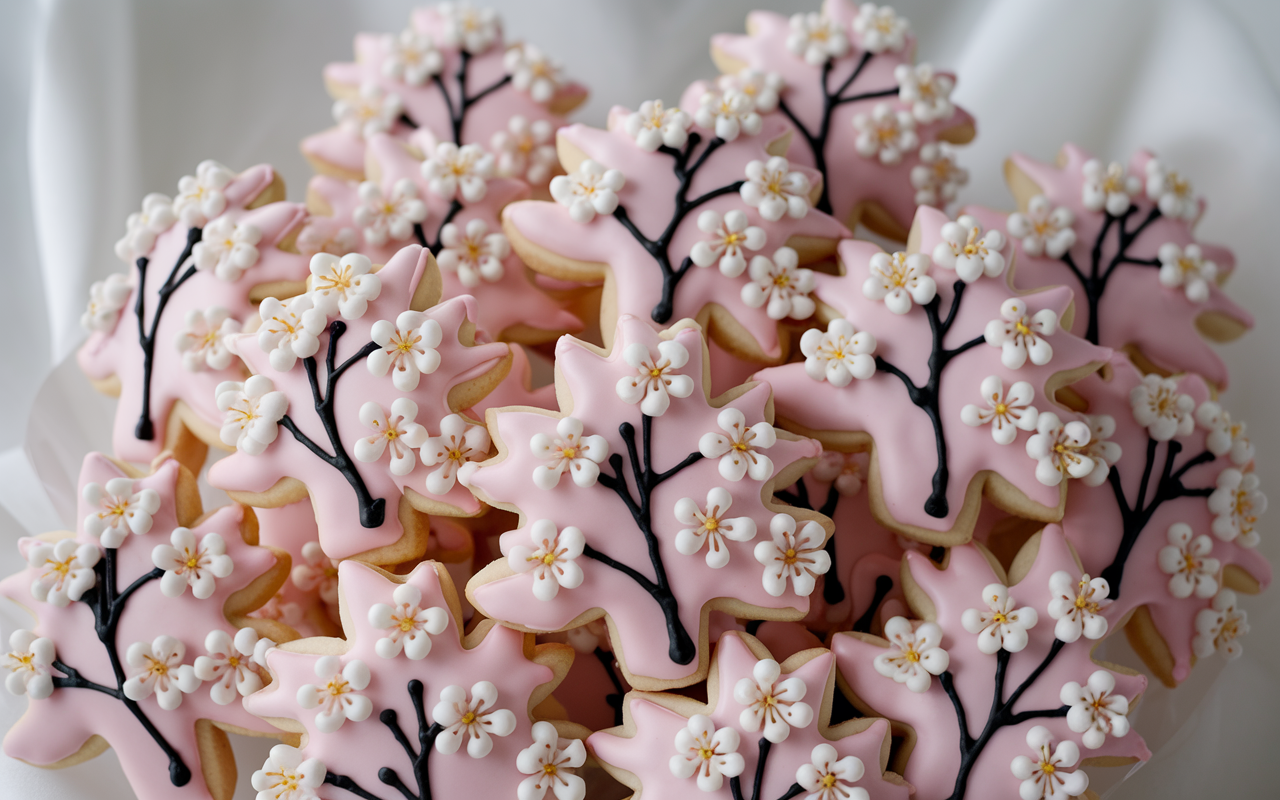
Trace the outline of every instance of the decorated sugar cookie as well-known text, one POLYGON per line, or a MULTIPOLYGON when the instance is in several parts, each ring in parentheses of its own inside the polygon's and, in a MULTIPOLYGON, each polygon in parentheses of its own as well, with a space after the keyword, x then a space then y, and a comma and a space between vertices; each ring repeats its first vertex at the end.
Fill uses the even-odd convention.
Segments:
POLYGON ((225 380, 241 380, 244 372, 227 348, 226 339, 256 321, 256 304, 268 291, 284 298, 303 289, 308 263, 291 244, 308 214, 301 205, 282 202, 285 188, 270 166, 261 164, 237 175, 214 161, 204 161, 194 175, 182 178, 176 199, 154 193, 144 198, 142 210, 129 217, 126 234, 116 245, 117 256, 128 265, 127 271, 95 284, 82 322, 91 334, 76 356, 80 365, 99 390, 119 397, 112 438, 115 455, 129 462, 148 463, 164 450, 171 450, 188 467, 198 472, 209 444, 221 446, 217 432, 221 416, 214 401, 214 388, 225 380))
POLYGON ((517 178, 537 187, 545 187, 555 169, 553 132, 564 123, 563 116, 586 99, 586 88, 567 79, 559 63, 534 45, 504 41, 501 19, 494 11, 451 2, 414 10, 408 27, 398 34, 357 34, 355 41, 355 63, 329 63, 324 74, 326 88, 333 97, 336 127, 304 139, 301 148, 317 172, 350 180, 361 180, 365 163, 365 143, 376 134, 387 133, 403 139, 416 129, 427 131, 437 141, 491 150, 495 171, 506 177, 517 178))
POLYGON ((1231 341, 1253 326, 1253 317, 1228 297, 1220 287, 1235 266, 1235 256, 1227 248, 1198 241, 1193 231, 1205 208, 1188 179, 1146 151, 1138 151, 1127 166, 1102 161, 1070 143, 1064 146, 1054 166, 1015 153, 1006 163, 1005 174, 1020 210, 1012 215, 981 209, 966 210, 986 226, 1008 231, 1017 253, 1010 281, 1019 290, 1064 283, 1076 291, 1078 311, 1071 330, 1094 343, 1126 350, 1145 371, 1197 373, 1222 389, 1229 383, 1225 364, 1204 340, 1231 341))
POLYGON ((402 577, 357 562, 347 561, 338 568, 346 639, 301 639, 265 654, 274 683, 245 703, 248 710, 302 736, 299 748, 278 746, 251 780, 254 788, 267 796, 284 796, 290 786, 304 785, 320 798, 430 798, 473 793, 478 797, 543 797, 549 787, 557 798, 583 800, 584 780, 574 772, 585 763, 585 750, 574 725, 538 721, 536 710, 563 677, 573 652, 564 645, 533 645, 533 637, 486 621, 463 637, 460 610, 452 583, 440 565, 427 561, 402 577))
POLYGON ((245 616, 270 598, 286 577, 289 560, 284 552, 257 546, 253 515, 234 503, 203 516, 194 477, 173 458, 159 459, 152 474, 143 474, 98 454, 88 454, 80 474, 79 530, 19 540, 19 548, 30 566, 0 583, 0 595, 28 609, 34 617, 29 630, 16 631, 0 664, 8 690, 32 698, 26 713, 5 736, 4 750, 10 756, 44 767, 72 766, 112 748, 139 798, 231 798, 236 772, 225 732, 259 736, 273 735, 272 728, 244 711, 239 701, 268 682, 260 657, 267 646, 295 635, 286 626, 245 616))
POLYGON ((1081 768, 1092 763, 1120 765, 1151 756, 1138 733, 1131 732, 1128 715, 1147 684, 1142 675, 1091 661, 1090 651, 1109 628, 1099 610, 1107 601, 1105 587, 1085 576, 1059 527, 1050 525, 1027 544, 1008 575, 979 544, 952 548, 942 568, 917 552, 906 553, 903 572, 913 620, 898 616, 885 623, 885 638, 856 633, 838 633, 832 641, 842 685, 862 712, 883 715, 900 727, 905 740, 892 765, 913 785, 919 798, 1063 798, 1085 794, 1089 776, 1081 768))
POLYGON ((274 507, 312 497, 323 554, 336 560, 359 554, 369 560, 395 563, 423 555, 427 547, 426 513, 460 516, 478 513, 478 502, 457 480, 457 471, 466 461, 487 458, 489 442, 484 426, 457 414, 477 402, 500 379, 510 364, 507 345, 474 343, 474 299, 465 296, 436 305, 440 294, 439 274, 429 252, 415 245, 404 248, 376 273, 366 256, 313 255, 308 292, 283 303, 270 297, 262 303, 259 331, 233 340, 235 350, 254 374, 243 382, 226 382, 217 388, 217 403, 224 416, 221 436, 238 450, 212 467, 209 481, 247 504, 274 507))
POLYGON ((887 6, 841 0, 824 0, 821 13, 796 13, 789 18, 772 12, 754 11, 747 16, 747 35, 721 34, 712 37, 711 54, 722 74, 718 86, 752 95, 761 111, 775 111, 787 120, 794 136, 787 156, 796 164, 814 168, 823 175, 822 190, 814 205, 854 229, 860 223, 883 235, 905 241, 917 204, 945 207, 967 180, 967 172, 957 165, 951 144, 965 144, 974 137, 974 119, 950 100, 956 77, 927 63, 913 64, 916 41, 908 22, 887 6))
POLYGON ((825 649, 803 650, 779 664, 759 641, 747 634, 725 633, 717 644, 707 687, 708 703, 675 694, 632 692, 625 697, 626 724, 594 734, 587 740, 590 750, 613 776, 635 791, 633 798, 693 798, 712 797, 784 800, 800 796, 820 798, 907 798, 911 789, 897 774, 885 772, 890 750, 890 728, 886 720, 861 719, 830 726, 836 659, 825 649))
POLYGON ((565 336, 557 346, 558 413, 521 408, 490 410, 488 417, 499 455, 462 476, 485 502, 520 513, 520 527, 501 537, 502 558, 479 572, 468 585, 468 597, 484 615, 530 631, 568 630, 605 616, 613 651, 630 686, 656 688, 686 686, 705 677, 708 661, 708 615, 713 608, 750 618, 800 619, 805 613, 818 576, 828 571, 826 520, 813 512, 773 504, 773 486, 790 484, 818 455, 817 443, 772 428, 769 387, 750 383, 709 403, 706 391, 704 343, 698 326, 684 321, 661 335, 644 320, 622 317, 608 352, 565 336))
POLYGON ((1060 286, 1024 295, 1013 294, 1003 282, 1005 240, 1001 232, 985 230, 970 217, 951 222, 941 211, 921 207, 907 251, 888 254, 871 244, 848 239, 839 247, 843 275, 815 275, 815 293, 826 328, 807 331, 800 345, 806 361, 764 370, 756 376, 773 384, 780 426, 820 438, 831 449, 872 451, 868 482, 872 514, 886 527, 922 542, 943 546, 970 540, 983 493, 1004 510, 1044 522, 1060 519, 1066 480, 1085 477, 1095 465, 1085 451, 1090 439, 1088 425, 1053 400, 1056 390, 1098 369, 1110 353, 1066 331, 1059 321, 1070 316, 1072 292, 1060 286))

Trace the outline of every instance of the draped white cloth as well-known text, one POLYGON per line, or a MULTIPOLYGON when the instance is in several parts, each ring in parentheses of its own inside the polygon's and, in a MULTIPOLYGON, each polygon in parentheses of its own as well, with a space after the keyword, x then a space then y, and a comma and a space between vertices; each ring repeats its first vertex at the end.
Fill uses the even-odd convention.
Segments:
MULTIPOLYGON (((412 3, 327 0, 229 0, 183 3, 148 0, 10 0, 0 27, 0 183, 0 239, 6 243, 0 333, 7 341, 0 405, 0 572, 18 570, 17 536, 71 525, 75 475, 85 450, 109 444, 95 423, 110 416, 110 402, 91 396, 73 364, 64 364, 36 398, 42 382, 84 336, 78 323, 91 283, 120 268, 111 247, 144 192, 168 191, 204 157, 238 168, 273 162, 299 200, 310 172, 296 143, 332 123, 320 73, 325 62, 349 59, 355 31, 398 31, 412 3), (23 444, 38 460, 38 471, 29 467, 23 444)), ((1221 351, 1233 370, 1228 405, 1249 423, 1264 484, 1280 462, 1280 415, 1272 417, 1280 382, 1276 356, 1280 271, 1274 267, 1280 169, 1280 48, 1280 5, 1269 0, 1170 3, 1063 0, 963 0, 940 7, 914 0, 894 3, 920 37, 920 58, 958 72, 956 99, 978 119, 979 138, 960 155, 973 177, 961 200, 1007 208, 1000 165, 1014 148, 1047 160, 1065 140, 1122 161, 1138 146, 1148 146, 1191 177, 1210 204, 1200 235, 1234 247, 1240 263, 1229 292, 1259 317, 1256 331, 1221 351)), ((1236 798, 1275 797, 1274 752, 1280 728, 1280 592, 1244 600, 1253 629, 1239 662, 1204 664, 1177 694, 1153 687, 1137 717, 1157 756, 1110 796, 1121 798, 1228 796, 1236 798)), ((817 1, 720 3, 667 0, 490 0, 503 14, 508 35, 538 43, 592 88, 591 100, 574 118, 599 125, 614 102, 633 106, 651 96, 677 100, 688 81, 715 73, 706 52, 711 33, 741 30, 747 9, 813 10, 817 1)), ((109 753, 81 767, 48 773, 0 757, 0 795, 28 798, 127 798, 133 796, 109 753)), ((266 752, 262 744, 238 742, 242 758, 239 798, 253 797, 247 780, 266 752)), ((17 719, 27 702, 0 692, 0 731, 17 719)), ((0 635, 5 641, 23 616, 0 610, 0 635)), ((1277 561, 1280 539, 1264 530, 1262 549, 1277 561)))

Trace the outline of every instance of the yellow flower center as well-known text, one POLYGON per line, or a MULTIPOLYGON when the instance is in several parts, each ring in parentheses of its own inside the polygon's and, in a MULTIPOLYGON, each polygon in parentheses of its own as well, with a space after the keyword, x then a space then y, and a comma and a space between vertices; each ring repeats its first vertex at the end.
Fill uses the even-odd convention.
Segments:
POLYGON ((185 562, 185 566, 189 569, 196 569, 199 563, 198 554, 196 555, 190 555, 185 562))
POLYGON ((228 656, 228 665, 233 668, 237 668, 240 664, 240 658, 234 655, 228 656))
POLYGON ((797 555, 794 548, 788 548, 784 554, 784 563, 790 566, 795 564, 797 560, 797 555))
POLYGON ((207 332, 201 340, 203 347, 212 347, 218 340, 219 336, 219 332, 216 328, 207 332))
POLYGON ((465 726, 472 726, 477 720, 477 714, 473 711, 468 711, 461 719, 461 723, 465 726))
POLYGON ((728 247, 734 246, 739 242, 745 240, 745 235, 738 233, 730 233, 724 237, 724 244, 728 247))
POLYGON ((348 683, 340 677, 335 677, 327 684, 326 689, 331 696, 336 697, 346 693, 348 690, 348 683))
POLYGON ((772 194, 782 194, 782 189, 781 185, 783 178, 782 173, 775 173, 766 184, 767 191, 772 194))
POLYGON ((549 552, 540 559, 545 564, 549 566, 555 563, 556 559, 555 553, 549 552))
POLYGON ((661 377, 662 373, 662 369, 655 367, 649 369, 649 373, 650 377, 654 379, 661 377))
POLYGON ((121 517, 125 516, 128 508, 128 501, 120 501, 113 505, 109 505, 106 510, 106 516, 121 517))
POLYGON ((995 411, 996 415, 1002 417, 1006 415, 1009 409, 1008 405, 1002 402, 995 404, 995 411))
POLYGON ((790 285, 791 279, 789 275, 785 273, 782 273, 775 276, 773 280, 774 285, 784 288, 790 285))
POLYGON ((708 531, 712 532, 718 530, 720 526, 720 524, 717 518, 708 516, 704 522, 704 528, 708 531))
POLYGON ((751 446, 747 442, 739 440, 741 441, 736 441, 732 444, 731 448, 736 451, 743 452, 751 450, 751 446))
MULTIPOLYGON (((16 660, 20 667, 31 669, 34 658, 34 654, 29 652, 24 653, 14 653, 10 654, 12 659, 16 660)), ((14 671, 17 671, 16 667, 14 671)))
POLYGON ((1029 336, 1032 332, 1028 325, 1025 324, 1024 319, 1019 319, 1015 324, 1015 328, 1018 333, 1023 336, 1029 336))
POLYGON ((1199 563, 1195 557, 1189 553, 1184 555, 1184 564, 1183 571, 1188 572, 1193 572, 1197 570, 1199 566, 1199 563))
POLYGON ((908 649, 904 651, 904 656, 906 660, 912 663, 916 663, 920 661, 921 657, 920 653, 915 650, 914 647, 908 647, 908 649))
POLYGON ((267 773, 268 777, 274 778, 275 782, 272 788, 278 789, 283 791, 278 792, 276 796, 283 796, 285 793, 298 791, 300 783, 300 776, 282 771, 267 773))
POLYGON ((1041 767, 1041 771, 1046 775, 1052 775, 1056 770, 1055 766, 1051 763, 1047 762, 1042 762, 1041 767))
POLYGON ((46 563, 50 572, 57 574, 59 582, 66 577, 71 569, 71 564, 75 557, 73 556, 65 561, 47 561, 46 563))
POLYGON ((554 764, 548 763, 543 766, 543 770, 544 774, 551 775, 555 775, 558 771, 558 767, 554 764))
POLYGON ((398 431, 393 427, 387 429, 384 435, 387 439, 392 440, 396 439, 400 435, 398 431))
POLYGON ((821 779, 820 786, 824 789, 830 789, 834 788, 838 779, 833 773, 828 773, 821 779))
POLYGON ((351 288, 353 279, 351 266, 340 265, 339 268, 329 275, 321 276, 318 280, 323 284, 319 287, 323 290, 332 289, 338 289, 345 290, 351 288))
POLYGON ((561 449, 561 454, 564 459, 571 460, 575 459, 577 457, 576 452, 577 454, 576 448, 566 446, 561 449))
POLYGON ((453 448, 448 453, 448 458, 453 461, 460 461, 464 460, 464 455, 459 448, 453 448))
POLYGON ((152 659, 148 671, 152 674, 158 676, 164 676, 168 674, 169 670, 168 665, 160 661, 152 659))
POLYGON ((706 760, 710 760, 715 754, 714 749, 706 747, 702 747, 698 749, 698 753, 701 759, 706 760))
POLYGON ((401 631, 406 633, 414 629, 415 625, 414 619, 410 617, 402 617, 399 622, 398 626, 401 631))
POLYGON ((280 332, 281 330, 291 336, 295 334, 297 330, 289 321, 278 316, 272 318, 272 320, 277 326, 273 332, 280 332))

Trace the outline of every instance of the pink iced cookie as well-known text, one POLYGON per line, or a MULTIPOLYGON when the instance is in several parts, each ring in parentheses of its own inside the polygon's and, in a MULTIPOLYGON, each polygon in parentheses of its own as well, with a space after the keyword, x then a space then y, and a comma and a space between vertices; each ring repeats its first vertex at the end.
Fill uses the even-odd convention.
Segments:
POLYGON ((459 601, 446 572, 436 562, 423 562, 407 575, 398 576, 349 560, 338 568, 346 640, 318 638, 299 640, 265 654, 273 685, 246 702, 247 710, 303 737, 299 748, 277 747, 251 781, 258 792, 281 792, 293 779, 323 798, 459 797, 542 797, 528 790, 539 781, 549 781, 558 799, 583 800, 583 780, 573 773, 584 764, 585 752, 581 740, 560 739, 556 728, 569 732, 571 724, 538 722, 535 710, 564 676, 573 653, 566 645, 533 645, 533 637, 486 621, 463 637, 459 601))
POLYGON ((817 443, 772 428, 769 387, 750 383, 710 403, 706 394, 705 353, 701 331, 688 320, 659 335, 644 319, 621 318, 610 353, 565 336, 558 345, 556 367, 560 413, 523 408, 489 410, 488 417, 499 455, 462 476, 486 503, 520 513, 520 527, 501 536, 502 559, 483 569, 468 585, 468 597, 483 614, 529 631, 567 630, 605 616, 611 642, 628 684, 652 689, 685 686, 704 678, 708 662, 707 617, 714 608, 742 617, 795 620, 805 615, 816 577, 827 570, 825 519, 809 511, 781 508, 771 501, 775 484, 789 485, 818 455, 817 443))
POLYGON ((890 753, 890 728, 886 720, 861 719, 829 726, 836 665, 831 652, 822 648, 805 650, 779 664, 759 641, 745 633, 724 633, 717 644, 707 685, 708 703, 673 694, 633 692, 626 695, 626 724, 594 734, 587 741, 592 753, 612 775, 635 791, 634 798, 791 798, 795 796, 906 800, 911 788, 896 774, 884 772, 890 753))
POLYGON ((308 263, 291 245, 308 213, 298 204, 282 202, 285 188, 269 165, 259 165, 237 175, 214 161, 201 162, 196 175, 182 178, 176 199, 153 193, 144 198, 141 212, 129 217, 126 235, 116 244, 116 253, 129 267, 127 274, 116 274, 92 286, 89 305, 81 321, 91 334, 76 356, 81 367, 100 391, 119 396, 112 443, 117 458, 144 464, 168 449, 194 471, 200 471, 209 445, 221 446, 217 432, 222 417, 214 401, 214 388, 225 380, 243 380, 243 369, 226 348, 226 338, 257 320, 256 303, 268 292, 284 297, 302 290, 308 263))
POLYGON ((795 134, 787 155, 797 164, 817 168, 825 181, 815 206, 855 229, 859 223, 895 240, 905 241, 917 204, 945 207, 967 180, 967 172, 956 165, 948 143, 965 144, 974 137, 974 119, 949 100, 956 78, 927 64, 913 65, 916 42, 907 22, 889 8, 838 0, 824 0, 821 13, 798 13, 789 17, 758 10, 747 15, 747 35, 721 34, 712 37, 712 57, 723 74, 719 87, 750 94, 761 111, 779 111, 795 134))
POLYGON ((110 746, 119 758, 126 777, 140 798, 230 798, 234 790, 235 769, 225 731, 258 736, 274 735, 272 729, 243 710, 239 698, 259 689, 268 679, 259 659, 265 647, 296 634, 282 625, 244 616, 269 598, 286 577, 289 557, 280 551, 257 546, 252 514, 233 504, 203 516, 194 477, 173 459, 160 460, 152 474, 143 474, 93 452, 86 457, 80 476, 79 530, 20 540, 19 547, 30 566, 0 583, 0 594, 30 610, 36 619, 31 631, 17 630, 0 662, 10 691, 32 697, 27 712, 5 736, 5 753, 41 767, 69 766, 94 757, 110 746))
POLYGON ((1240 653, 1236 636, 1243 633, 1243 626, 1226 626, 1218 613, 1230 605, 1235 613, 1234 591, 1257 593, 1271 581, 1271 566, 1256 549, 1258 519, 1267 506, 1253 470, 1253 448, 1243 425, 1213 400, 1202 378, 1165 379, 1155 375, 1144 377, 1120 355, 1112 361, 1108 381, 1095 374, 1073 387, 1088 404, 1089 421, 1101 443, 1093 445, 1111 469, 1070 490, 1063 525, 1066 536, 1078 548, 1085 571, 1108 581, 1112 602, 1103 613, 1114 625, 1134 613, 1125 631, 1154 675, 1171 687, 1186 679, 1195 660, 1218 651, 1229 657, 1240 653))
POLYGON ((815 275, 815 292, 827 329, 807 331, 800 345, 806 361, 764 370, 756 376, 773 384, 781 426, 822 439, 831 449, 872 451, 868 481, 872 514, 882 525, 924 543, 946 546, 970 540, 984 494, 1006 511, 1042 521, 1060 520, 1066 478, 1087 475, 1094 463, 1079 451, 1088 444, 1088 428, 1053 400, 1056 390, 1098 369, 1110 354, 1059 328, 1058 320, 1071 312, 1072 291, 1061 286, 1018 297, 1003 281, 1005 239, 999 231, 984 231, 968 217, 952 223, 940 210, 924 207, 918 211, 907 251, 887 255, 873 244, 849 239, 840 245, 842 276, 815 275))
POLYGON ((1061 797, 1082 795, 1089 780, 1079 768, 1094 759, 1117 765, 1150 757, 1141 737, 1131 731, 1127 715, 1147 684, 1141 675, 1095 665, 1089 653, 1108 628, 1093 604, 1100 596, 1060 598, 1053 588, 1061 580, 1071 581, 1073 590, 1082 570, 1057 525, 1051 525, 1027 544, 1008 576, 979 544, 952 548, 943 569, 914 551, 906 554, 904 571, 912 614, 923 623, 896 616, 885 624, 886 639, 859 633, 837 633, 832 644, 842 679, 853 700, 864 712, 882 714, 902 726, 906 741, 894 763, 922 799, 1061 797))
POLYGON ((363 178, 366 140, 381 132, 405 139, 416 129, 430 133, 436 140, 494 150, 490 158, 498 174, 520 179, 536 187, 545 187, 555 168, 553 134, 564 122, 563 116, 586 99, 586 88, 565 78, 558 63, 530 44, 506 44, 496 12, 471 8, 463 4, 446 3, 413 11, 409 27, 397 35, 357 34, 355 41, 355 63, 329 63, 324 74, 326 88, 336 101, 333 110, 338 126, 303 140, 302 149, 317 172, 355 181, 363 178))
POLYGON ((273 507, 312 497, 323 552, 335 560, 357 555, 376 563, 399 563, 423 555, 427 545, 426 513, 465 517, 480 511, 474 496, 456 481, 457 469, 468 460, 487 458, 489 443, 485 429, 456 413, 475 404, 499 381, 510 364, 507 345, 474 343, 474 299, 465 296, 439 304, 439 273, 429 253, 416 245, 404 248, 376 273, 365 256, 313 255, 308 292, 282 304, 268 297, 261 306, 263 321, 257 333, 233 338, 232 346, 255 375, 243 383, 225 383, 218 388, 218 403, 224 414, 222 440, 238 450, 212 467, 209 481, 247 504, 273 507))
POLYGON ((1015 153, 1006 163, 1005 174, 1020 210, 1011 216, 985 209, 970 210, 983 225, 1009 231, 1017 252, 1010 280, 1017 290, 1064 283, 1077 291, 1079 300, 1071 330, 1092 342, 1128 352, 1145 371, 1195 373, 1221 389, 1229 383, 1225 365, 1204 339, 1222 342, 1237 338, 1253 326, 1253 317, 1219 289, 1234 268, 1236 258, 1228 248, 1196 241, 1193 230, 1205 207, 1186 179, 1143 150, 1134 155, 1128 167, 1102 162, 1074 145, 1064 145, 1054 166, 1015 153))

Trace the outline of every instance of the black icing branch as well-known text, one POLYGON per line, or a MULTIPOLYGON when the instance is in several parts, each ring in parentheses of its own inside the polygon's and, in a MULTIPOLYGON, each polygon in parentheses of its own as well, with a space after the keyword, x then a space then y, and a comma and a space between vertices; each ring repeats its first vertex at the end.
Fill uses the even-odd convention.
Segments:
POLYGON ((724 139, 713 137, 690 164, 690 160, 701 141, 701 135, 692 131, 683 150, 663 145, 657 149, 673 159, 673 171, 679 183, 675 196, 672 216, 666 227, 656 239, 650 239, 635 226, 624 206, 619 205, 612 214, 659 265, 663 278, 662 296, 651 312, 652 321, 661 324, 669 322, 673 314, 675 290, 693 263, 691 257, 686 256, 678 267, 673 267, 669 251, 670 245, 678 227, 689 213, 703 204, 717 197, 738 192, 745 181, 737 181, 709 191, 692 199, 687 197, 694 176, 712 154, 725 143, 724 139))
POLYGON ((872 52, 864 52, 848 77, 833 93, 830 89, 830 78, 835 62, 829 58, 822 67, 821 82, 823 97, 822 115, 816 130, 812 130, 802 122, 788 105, 784 96, 779 102, 779 109, 792 123, 805 141, 813 155, 816 169, 822 173, 823 183, 821 195, 815 208, 830 215, 832 211, 828 190, 829 185, 826 152, 833 112, 841 105, 871 99, 895 96, 899 93, 898 87, 845 94, 851 91, 866 66, 873 56, 872 52))
POLYGON ((584 555, 626 575, 648 593, 659 606, 663 614, 669 637, 669 658, 675 663, 683 665, 691 663, 697 655, 696 644, 680 620, 678 602, 670 587, 658 540, 652 528, 651 500, 653 491, 662 483, 703 458, 701 452, 694 452, 666 472, 656 472, 652 466, 651 445, 652 416, 642 415, 642 446, 637 449, 634 425, 625 421, 618 428, 627 449, 632 478, 639 496, 633 497, 624 473, 624 461, 621 454, 614 453, 607 460, 613 471, 612 475, 600 472, 598 483, 618 496, 626 506, 646 542, 650 564, 655 576, 652 580, 633 567, 618 561, 587 544, 584 548, 584 555))
POLYGON ((362 528, 379 528, 385 520, 386 499, 372 497, 352 460, 340 442, 334 408, 334 394, 338 378, 354 364, 363 360, 378 347, 375 342, 370 342, 345 361, 335 366, 337 343, 348 327, 342 320, 333 320, 328 327, 329 338, 325 362, 326 372, 324 393, 321 392, 316 359, 313 355, 302 359, 312 392, 316 414, 320 419, 333 450, 332 455, 301 431, 289 415, 283 416, 280 422, 296 439, 319 458, 339 471, 356 492, 362 528))
POLYGON ((1104 222, 1090 250, 1087 276, 1078 266, 1069 250, 1060 258, 1070 269, 1084 290, 1087 302, 1088 316, 1085 338, 1093 344, 1099 344, 1098 306, 1106 290, 1107 284, 1115 270, 1122 265, 1127 264, 1158 268, 1160 264, 1159 258, 1137 259, 1129 256, 1129 250, 1142 232, 1162 215, 1158 206, 1153 206, 1145 218, 1131 231, 1127 227, 1137 209, 1136 205, 1131 207, 1118 217, 1106 211, 1104 222), (1114 226, 1116 230, 1116 252, 1108 259, 1103 256, 1103 247, 1110 231, 1114 226))
MULTIPOLYGON (((470 94, 468 86, 468 73, 471 54, 465 50, 461 50, 458 69, 454 76, 457 96, 453 97, 440 74, 432 75, 432 80, 439 90, 448 111, 453 143, 460 146, 464 143, 463 132, 468 112, 476 104, 497 90, 509 84, 512 80, 511 76, 507 75, 474 94, 470 94)), ((401 117, 402 122, 414 128, 419 127, 418 123, 406 114, 401 117)))
MULTIPOLYGON (((732 800, 767 800, 760 796, 767 763, 770 753, 772 744, 768 739, 761 737, 758 742, 758 755, 751 793, 749 796, 742 793, 741 776, 733 776, 729 782, 732 800)), ((779 796, 776 800, 790 800, 805 792, 804 788, 798 783, 793 783, 786 792, 779 796)))
POLYGON ((951 359, 984 342, 984 337, 980 335, 952 349, 945 348, 943 342, 956 318, 967 283, 958 279, 953 285, 953 300, 945 318, 939 317, 941 299, 938 295, 922 306, 927 316, 931 332, 931 351, 928 359, 929 377, 924 385, 918 386, 903 372, 880 356, 876 357, 877 369, 898 377, 906 387, 910 400, 928 415, 933 427, 936 441, 937 463, 932 482, 932 491, 924 504, 925 512, 936 518, 945 518, 950 511, 946 495, 949 480, 947 448, 940 410, 940 386, 943 372, 951 359))
POLYGON ((617 674, 614 666, 615 660, 613 653, 597 646, 592 653, 602 666, 614 690, 605 696, 605 701, 614 711, 615 726, 620 726, 624 724, 623 703, 626 691, 617 674))
MULTIPOLYGON (((414 679, 408 682, 408 691, 414 708, 418 730, 416 747, 400 726, 397 712, 393 709, 384 709, 378 719, 387 727, 398 744, 402 747, 412 766, 412 782, 417 788, 416 793, 394 769, 385 766, 379 769, 378 778, 384 784, 395 789, 406 800, 431 800, 432 792, 430 783, 429 758, 437 738, 444 729, 439 723, 428 723, 424 703, 424 685, 420 680, 414 679)), ((324 782, 347 791, 365 800, 382 800, 382 798, 363 788, 350 777, 326 772, 324 782)))
POLYGON ((188 228, 186 244, 159 290, 149 329, 146 324, 146 282, 149 258, 145 256, 137 258, 138 281, 137 296, 134 310, 137 321, 139 344, 143 352, 143 379, 141 408, 134 434, 138 440, 152 441, 155 435, 150 406, 153 365, 157 331, 164 311, 173 293, 197 272, 193 263, 183 271, 182 267, 190 257, 194 247, 202 238, 202 229, 197 227, 188 228))
POLYGON ((127 697, 123 690, 126 678, 116 642, 118 625, 130 598, 142 586, 161 577, 165 572, 158 567, 144 574, 121 591, 117 591, 117 549, 105 547, 105 555, 94 567, 97 580, 94 588, 85 593, 81 599, 92 611, 94 618, 94 632, 107 653, 115 681, 114 687, 97 683, 85 678, 74 668, 56 659, 52 665, 63 676, 52 676, 55 689, 73 688, 96 691, 114 698, 123 704, 167 757, 170 784, 180 787, 188 784, 193 774, 177 750, 165 739, 137 702, 127 697))

